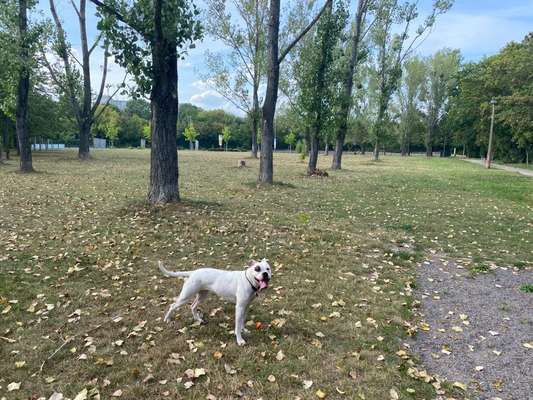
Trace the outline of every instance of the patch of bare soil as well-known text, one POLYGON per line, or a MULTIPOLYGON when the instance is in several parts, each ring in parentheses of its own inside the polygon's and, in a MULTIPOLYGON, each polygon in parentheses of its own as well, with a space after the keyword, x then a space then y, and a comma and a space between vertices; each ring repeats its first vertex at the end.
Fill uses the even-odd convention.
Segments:
POLYGON ((528 293, 520 290, 521 285, 533 283, 533 271, 498 267, 487 273, 475 275, 460 265, 447 259, 435 256, 418 267, 417 295, 421 303, 422 317, 429 326, 429 330, 421 330, 412 344, 413 350, 427 370, 441 379, 466 384, 469 392, 479 399, 533 400, 533 293, 528 293))

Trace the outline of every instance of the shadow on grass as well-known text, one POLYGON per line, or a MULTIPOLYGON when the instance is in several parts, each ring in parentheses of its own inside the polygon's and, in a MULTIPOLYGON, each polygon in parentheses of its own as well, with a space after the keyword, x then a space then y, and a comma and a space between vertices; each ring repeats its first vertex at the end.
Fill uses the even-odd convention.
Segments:
POLYGON ((279 181, 274 182, 272 185, 264 185, 260 184, 256 181, 250 181, 252 182, 247 182, 242 184, 247 187, 252 189, 271 190, 278 188, 296 189, 298 187, 297 186, 291 183, 279 181))

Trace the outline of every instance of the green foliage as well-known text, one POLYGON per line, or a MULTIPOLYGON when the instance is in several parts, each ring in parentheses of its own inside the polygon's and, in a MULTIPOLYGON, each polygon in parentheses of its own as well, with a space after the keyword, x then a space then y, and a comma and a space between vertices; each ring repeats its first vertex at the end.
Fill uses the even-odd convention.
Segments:
POLYGON ((533 55, 533 34, 529 34, 521 43, 510 42, 499 54, 487 58, 477 63, 470 63, 463 66, 458 75, 457 86, 450 101, 447 124, 454 133, 455 145, 464 146, 467 154, 473 156, 484 156, 487 148, 491 109, 490 102, 493 97, 497 100, 495 116, 495 158, 505 161, 524 162, 533 149, 533 71, 530 66, 533 55))
POLYGON ((103 106, 99 106, 101 114, 93 126, 93 135, 97 137, 107 138, 112 141, 116 140, 118 136, 119 130, 119 123, 122 122, 118 110, 110 106, 106 107, 102 110, 103 106))
POLYGON ((533 294, 533 284, 523 284, 520 286, 520 290, 526 293, 528 293, 533 294))
MULTIPOLYGON (((98 13, 101 18, 98 24, 98 29, 102 30, 112 45, 112 53, 115 57, 116 62, 127 69, 133 76, 137 84, 137 89, 136 93, 145 95, 151 92, 153 82, 154 72, 150 58, 156 42, 155 22, 154 2, 146 0, 131 2, 127 0, 105 0, 106 7, 98 7, 98 13), (125 21, 119 23, 118 15, 125 21)), ((195 47, 194 42, 202 37, 203 31, 198 18, 200 12, 191 0, 166 0, 161 2, 162 38, 166 44, 160 43, 159 45, 175 47, 179 55, 184 56, 187 50, 195 47)))
POLYGON ((295 147, 295 151, 299 154, 301 160, 304 160, 306 156, 306 146, 304 141, 302 140, 298 140, 295 147))
POLYGON ((308 128, 312 135, 326 138, 334 122, 337 87, 340 77, 334 63, 335 57, 340 41, 342 32, 347 22, 347 11, 344 2, 338 1, 333 11, 332 7, 326 11, 317 24, 313 31, 304 42, 298 54, 299 58, 295 66, 295 74, 299 83, 299 90, 297 100, 299 109, 302 113, 304 125, 308 128))
POLYGON ((231 135, 231 131, 229 127, 225 125, 222 131, 223 139, 224 143, 228 143, 232 136, 231 135))
POLYGON ((292 148, 292 146, 294 146, 296 142, 296 137, 295 133, 291 131, 284 139, 284 142, 292 148))
POLYGON ((188 125, 185 129, 184 132, 184 136, 190 143, 192 147, 193 142, 197 139, 198 135, 193 123, 191 122, 190 121, 188 125))

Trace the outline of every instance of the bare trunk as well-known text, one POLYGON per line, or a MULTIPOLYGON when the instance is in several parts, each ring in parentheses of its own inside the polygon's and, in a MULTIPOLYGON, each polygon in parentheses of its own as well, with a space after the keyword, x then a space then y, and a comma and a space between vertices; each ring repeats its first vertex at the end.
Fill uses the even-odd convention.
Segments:
POLYGON ((327 142, 325 144, 325 150, 324 152, 326 156, 329 155, 329 146, 327 142))
POLYGON ((274 118, 278 94, 279 74, 279 51, 278 44, 280 9, 280 0, 270 0, 270 11, 268 31, 268 42, 269 46, 268 57, 267 82, 267 86, 265 98, 263 106, 263 127, 261 139, 260 169, 258 182, 261 184, 273 184, 273 149, 274 127, 274 118))
POLYGON ((159 204, 179 201, 178 182, 178 163, 176 138, 177 130, 178 101, 177 92, 177 54, 176 43, 173 34, 164 35, 162 24, 162 0, 154 0, 154 16, 155 34, 152 50, 153 76, 153 84, 151 97, 152 119, 152 137, 150 177, 148 199, 152 204, 159 204))
POLYGON ((377 137, 376 139, 373 152, 373 161, 378 161, 379 159, 379 143, 377 137))
POLYGON ((433 127, 431 122, 428 122, 428 128, 426 134, 425 147, 426 145, 426 156, 428 157, 432 157, 433 153, 432 145, 433 135, 433 127))
POLYGON ((251 117, 251 155, 254 159, 258 157, 258 152, 257 139, 259 124, 259 118, 256 111, 255 111, 251 117))
POLYGON ((33 172, 31 146, 28 127, 28 99, 30 83, 30 77, 29 64, 30 60, 29 53, 29 47, 27 35, 27 0, 19 0, 19 52, 20 62, 17 91, 16 114, 16 129, 18 144, 20 151, 20 172, 33 172))
POLYGON ((90 158, 90 136, 91 124, 87 121, 84 122, 79 125, 79 140, 78 158, 81 160, 86 160, 90 158))
POLYGON ((310 141, 310 148, 308 166, 307 170, 307 174, 310 175, 314 173, 316 171, 318 158, 319 148, 318 132, 315 132, 310 141))
POLYGON ((343 97, 340 112, 340 123, 337 135, 336 144, 331 168, 335 170, 341 169, 343 149, 347 130, 348 120, 350 110, 352 103, 353 77, 358 59, 359 44, 361 36, 361 28, 364 15, 368 6, 368 0, 359 0, 357 10, 354 30, 351 43, 351 57, 345 72, 343 97))

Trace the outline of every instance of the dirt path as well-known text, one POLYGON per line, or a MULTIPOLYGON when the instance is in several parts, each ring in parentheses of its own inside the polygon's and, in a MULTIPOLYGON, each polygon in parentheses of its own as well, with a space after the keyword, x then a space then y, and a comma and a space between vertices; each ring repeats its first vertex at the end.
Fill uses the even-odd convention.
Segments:
MULTIPOLYGON (((501 169, 506 171, 518 173, 525 176, 532 177, 533 177, 533 170, 523 169, 524 168, 519 168, 503 165, 492 163, 491 168, 501 169)), ((478 159, 462 159, 465 161, 484 166, 484 160, 478 159)))
POLYGON ((433 257, 419 266, 417 288, 423 317, 429 326, 429 331, 420 330, 412 348, 429 372, 445 380, 464 383, 480 399, 533 400, 533 294, 521 291, 520 286, 526 283, 533 284, 533 270, 523 271, 497 268, 490 272, 473 277, 469 271, 457 264, 438 257, 433 257))

